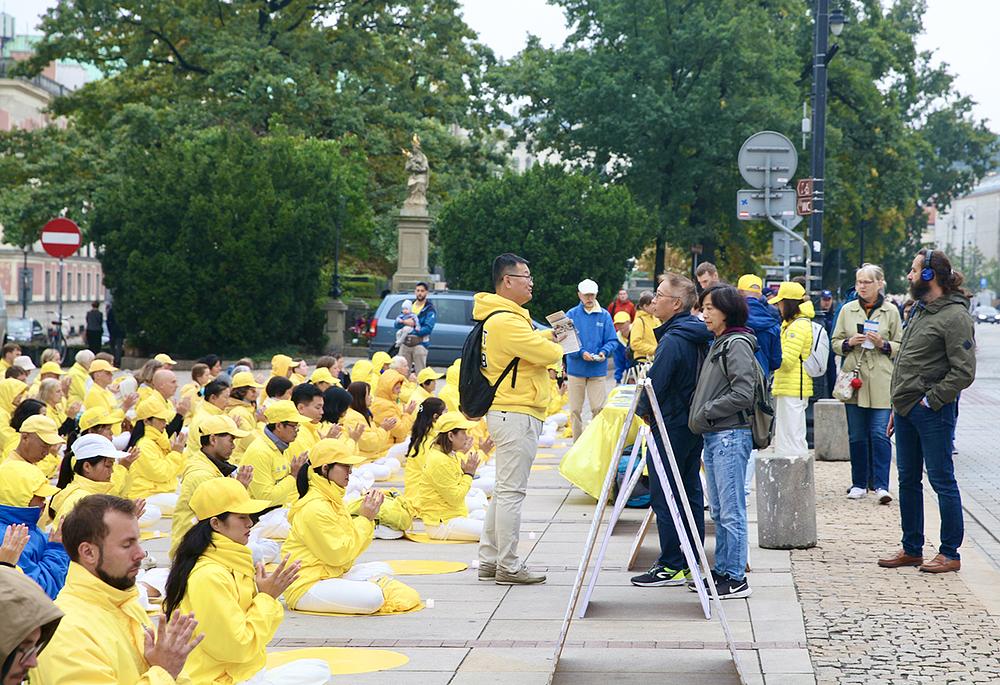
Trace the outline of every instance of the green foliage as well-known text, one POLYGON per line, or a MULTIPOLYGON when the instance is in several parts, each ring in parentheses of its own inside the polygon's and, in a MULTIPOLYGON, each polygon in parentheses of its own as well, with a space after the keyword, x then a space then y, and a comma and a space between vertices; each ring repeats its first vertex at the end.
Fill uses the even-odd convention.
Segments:
POLYGON ((137 145, 124 147, 116 161, 116 174, 97 194, 90 234, 101 249, 106 283, 116 295, 116 310, 131 339, 144 349, 165 349, 191 355, 204 354, 206 347, 224 353, 236 353, 286 343, 315 346, 321 343, 323 322, 318 300, 325 292, 318 277, 326 255, 332 252, 337 221, 344 220, 343 238, 359 241, 370 230, 371 215, 363 196, 368 179, 363 158, 350 140, 343 143, 308 140, 279 131, 263 139, 246 130, 220 127, 160 141, 155 154, 137 145))
MULTIPOLYGON (((495 71, 496 87, 513 101, 525 98, 517 126, 537 150, 554 149, 565 160, 629 185, 638 200, 658 217, 659 237, 685 253, 691 244, 705 244, 703 259, 715 259, 724 273, 737 274, 755 267, 754 256, 764 257, 769 251, 770 226, 737 222, 733 209, 735 192, 744 185, 735 166, 738 147, 749 134, 770 127, 796 140, 802 102, 810 98, 813 25, 807 2, 783 0, 753 3, 731 0, 556 0, 574 30, 562 48, 546 49, 535 39, 513 60, 495 71)), ((958 93, 946 68, 932 66, 930 53, 919 53, 914 42, 922 30, 922 0, 854 0, 844 4, 849 20, 829 69, 825 234, 825 250, 844 249, 849 263, 858 256, 858 226, 867 223, 866 260, 884 263, 888 275, 906 272, 924 223, 922 206, 933 202, 942 208, 985 173, 997 139, 970 115, 971 101, 958 93)), ((809 176, 809 154, 800 152, 799 177, 809 176)))
POLYGON ((530 306, 537 318, 559 309, 568 309, 577 302, 577 282, 590 277, 598 283, 605 299, 613 296, 624 280, 628 260, 639 253, 652 237, 654 226, 648 214, 634 203, 630 191, 622 186, 607 186, 591 175, 567 172, 557 166, 537 166, 522 175, 509 174, 485 181, 446 204, 438 215, 435 226, 444 252, 444 261, 450 286, 463 289, 492 291, 491 270, 493 258, 504 252, 514 252, 529 260, 534 278, 533 300, 530 306))

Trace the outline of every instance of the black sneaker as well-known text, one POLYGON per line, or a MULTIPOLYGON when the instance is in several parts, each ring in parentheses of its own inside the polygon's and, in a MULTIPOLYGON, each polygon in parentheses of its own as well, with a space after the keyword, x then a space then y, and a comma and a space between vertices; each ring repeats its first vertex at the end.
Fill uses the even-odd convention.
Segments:
POLYGON ((648 571, 640 575, 631 578, 631 583, 636 586, 645 587, 679 586, 685 584, 691 577, 691 572, 687 569, 675 570, 667 567, 654 564, 648 571))
POLYGON ((716 590, 719 596, 720 600, 748 597, 753 593, 746 579, 738 581, 728 577, 724 577, 716 583, 716 590))
MULTIPOLYGON (((712 570, 711 573, 712 578, 711 579, 712 582, 717 584, 725 577, 712 570)), ((697 592, 697 588, 694 580, 689 580, 686 585, 688 590, 693 592, 697 592)), ((708 580, 703 577, 701 580, 706 588, 706 592, 708 592, 707 581, 708 580)))

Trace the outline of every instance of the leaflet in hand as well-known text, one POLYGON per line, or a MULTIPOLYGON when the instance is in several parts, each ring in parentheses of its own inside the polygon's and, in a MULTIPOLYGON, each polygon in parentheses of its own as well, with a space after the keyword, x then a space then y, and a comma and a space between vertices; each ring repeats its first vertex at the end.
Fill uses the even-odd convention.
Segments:
POLYGON ((546 319, 552 327, 553 335, 553 340, 559 343, 563 348, 565 354, 571 354, 579 351, 581 347, 579 336, 574 324, 572 320, 566 316, 565 311, 559 310, 547 316, 546 319))

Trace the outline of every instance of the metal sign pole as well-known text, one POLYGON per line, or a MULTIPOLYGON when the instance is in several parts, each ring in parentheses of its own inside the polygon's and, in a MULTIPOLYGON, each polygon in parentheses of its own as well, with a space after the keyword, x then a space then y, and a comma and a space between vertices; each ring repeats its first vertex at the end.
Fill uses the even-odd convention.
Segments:
POLYGON ((64 334, 62 330, 63 322, 63 298, 64 276, 64 259, 60 258, 59 261, 59 282, 57 290, 58 312, 58 318, 57 331, 60 337, 64 339, 64 334))

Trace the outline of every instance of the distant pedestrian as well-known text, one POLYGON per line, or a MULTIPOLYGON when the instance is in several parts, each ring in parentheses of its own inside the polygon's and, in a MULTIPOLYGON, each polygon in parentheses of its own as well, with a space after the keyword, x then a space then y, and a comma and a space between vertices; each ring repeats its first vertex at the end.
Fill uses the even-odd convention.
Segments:
POLYGON ((631 327, 631 322, 628 313, 624 311, 620 311, 614 315, 613 321, 618 343, 615 347, 613 354, 614 370, 614 375, 616 384, 620 384, 625 373, 632 365, 629 355, 629 335, 631 327))
POLYGON ((695 268, 695 275, 701 292, 716 284, 720 283, 721 279, 720 280, 716 266, 710 262, 702 262, 695 268))
POLYGON ((597 416, 603 408, 608 393, 607 378, 608 369, 607 358, 613 354, 617 340, 611 315, 597 304, 598 284, 590 279, 585 279, 578 284, 579 304, 565 313, 573 322, 580 340, 581 349, 566 356, 566 363, 568 378, 568 390, 573 440, 577 440, 583 432, 583 412, 584 398, 588 401, 593 417, 597 416))
POLYGON ((782 319, 778 310, 767 302, 762 293, 762 279, 754 274, 744 274, 738 281, 737 288, 748 304, 748 316, 747 325, 754 333, 758 346, 755 356, 766 378, 770 379, 782 364, 781 343, 781 327, 782 319))
POLYGON ((411 304, 411 311, 408 317, 401 315, 395 323, 395 329, 411 328, 410 332, 399 340, 399 355, 406 359, 411 368, 413 373, 418 373, 426 367, 428 354, 433 330, 436 324, 437 313, 433 303, 428 297, 429 287, 427 283, 421 282, 416 285, 414 291, 414 299, 411 304))
POLYGON ((866 264, 856 271, 857 299, 848 303, 841 309, 831 341, 831 348, 843 358, 841 368, 849 373, 856 369, 861 384, 851 399, 845 402, 852 469, 852 482, 847 494, 849 499, 860 499, 873 489, 880 504, 889 504, 892 498, 888 490, 892 448, 887 432, 890 410, 890 386, 894 357, 898 353, 902 334, 902 328, 897 308, 884 295, 885 280, 883 270, 878 265, 866 264))
POLYGON ((638 308, 629 337, 629 344, 634 362, 640 365, 651 363, 658 344, 658 340, 654 332, 661 325, 661 321, 652 312, 652 304, 654 297, 654 293, 650 291, 644 291, 640 296, 638 302, 638 308))
POLYGON ((607 309, 609 313, 614 318, 618 312, 626 312, 629 316, 630 323, 636 315, 637 311, 636 307, 629 298, 627 289, 620 289, 616 298, 608 305, 607 309))
POLYGON ((114 359, 113 364, 120 367, 126 331, 118 317, 113 303, 106 308, 106 318, 109 334, 109 344, 114 359))
POLYGON ((956 571, 961 568, 959 549, 964 537, 964 523, 960 492, 954 474, 952 443, 958 393, 973 383, 976 369, 975 326, 969 311, 970 293, 962 288, 963 276, 952 268, 947 256, 942 251, 923 249, 913 260, 908 276, 911 297, 916 301, 905 329, 891 379, 892 414, 889 426, 890 435, 895 430, 902 534, 902 549, 878 562, 881 567, 919 566, 921 571, 936 573, 956 571), (922 478, 924 469, 937 496, 941 523, 939 553, 929 562, 923 563, 924 529, 922 478))
POLYGON ((776 454, 795 455, 806 455, 808 451, 806 436, 806 408, 813 391, 812 378, 803 367, 803 361, 809 356, 813 340, 811 321, 814 315, 814 308, 811 302, 805 298, 805 290, 801 284, 794 282, 782 282, 776 296, 770 299, 768 303, 777 305, 783 320, 781 337, 782 363, 774 376, 772 392, 775 402, 775 432, 773 444, 776 454))
POLYGON ((85 318, 86 322, 86 327, 85 332, 87 348, 96 354, 101 351, 104 320, 104 316, 100 309, 100 302, 94 301, 85 318))
MULTIPOLYGON (((818 319, 825 329, 828 337, 832 339, 839 310, 836 305, 832 291, 825 289, 820 292, 818 319)), ((827 364, 822 391, 822 398, 831 398, 837 375, 837 369, 835 361, 836 353, 831 343, 827 364)), ((817 395, 816 399, 821 399, 817 395)))

